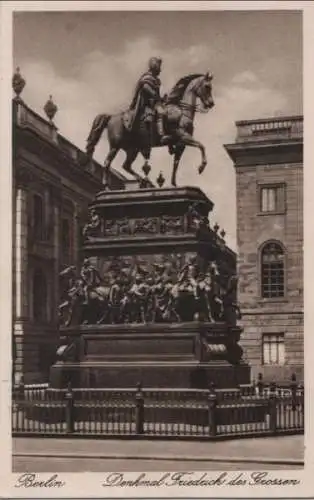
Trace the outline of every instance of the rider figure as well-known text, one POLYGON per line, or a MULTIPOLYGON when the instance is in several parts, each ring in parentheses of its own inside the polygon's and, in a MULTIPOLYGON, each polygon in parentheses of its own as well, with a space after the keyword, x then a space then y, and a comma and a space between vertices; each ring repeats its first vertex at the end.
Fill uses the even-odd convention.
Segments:
POLYGON ((188 261, 179 272, 178 281, 180 285, 179 288, 183 291, 190 291, 196 296, 197 286, 196 275, 197 277, 196 259, 192 257, 188 261))
POLYGON ((140 321, 145 322, 144 311, 144 306, 145 300, 148 290, 148 288, 146 284, 143 280, 140 274, 135 275, 135 282, 131 287, 130 292, 132 299, 134 310, 136 317, 136 321, 140 321))
POLYGON ((84 295, 85 299, 83 303, 88 305, 89 301, 89 292, 97 287, 102 281, 99 273, 97 269, 93 266, 88 258, 85 258, 81 269, 80 275, 83 281, 83 287, 84 295))
POLYGON ((161 82, 159 77, 161 69, 162 60, 158 57, 153 57, 148 61, 149 69, 140 78, 136 86, 135 92, 130 106, 130 110, 134 110, 134 114, 132 126, 138 116, 143 113, 144 121, 149 128, 151 136, 152 138, 152 126, 156 115, 157 131, 161 143, 165 143, 168 138, 165 134, 163 121, 164 117, 164 106, 163 101, 160 95, 160 88, 161 82))

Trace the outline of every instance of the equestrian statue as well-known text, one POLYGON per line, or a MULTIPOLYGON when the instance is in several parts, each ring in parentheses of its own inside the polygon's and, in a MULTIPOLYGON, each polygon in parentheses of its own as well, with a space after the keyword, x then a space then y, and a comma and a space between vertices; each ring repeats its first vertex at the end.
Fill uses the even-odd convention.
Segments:
POLYGON ((96 146, 103 132, 107 128, 108 138, 110 149, 104 163, 104 170, 103 181, 106 185, 108 172, 114 158, 121 149, 126 152, 126 158, 122 166, 124 170, 131 174, 138 179, 142 179, 132 168, 133 163, 140 152, 143 156, 145 161, 143 168, 149 165, 151 149, 157 147, 167 146, 170 154, 174 156, 171 184, 176 187, 176 176, 179 163, 186 146, 191 146, 200 150, 202 159, 198 170, 201 175, 207 164, 206 152, 203 144, 193 138, 195 112, 208 112, 214 105, 212 94, 212 83, 213 75, 208 72, 204 74, 190 74, 180 79, 168 95, 161 97, 160 92, 161 82, 159 76, 161 71, 162 59, 153 56, 149 61, 148 71, 141 76, 136 86, 129 109, 118 114, 100 114, 94 119, 90 133, 87 140, 86 152, 88 158, 92 157, 96 146))

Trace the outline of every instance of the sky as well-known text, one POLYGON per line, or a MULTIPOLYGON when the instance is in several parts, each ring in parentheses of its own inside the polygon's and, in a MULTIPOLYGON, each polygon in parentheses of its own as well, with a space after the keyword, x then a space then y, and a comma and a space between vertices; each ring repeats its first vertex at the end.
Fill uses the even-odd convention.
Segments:
MULTIPOLYGON (((19 66, 26 81, 23 97, 25 103, 42 115, 44 105, 51 93, 58 109, 55 121, 60 133, 83 150, 92 122, 97 113, 116 113, 128 108, 137 79, 147 68, 148 59, 155 54, 163 59, 162 92, 168 92, 179 78, 190 73, 213 73, 213 94, 215 106, 209 113, 196 115, 194 136, 204 144, 208 159, 208 164, 203 174, 199 176, 197 168, 201 161, 199 150, 187 148, 181 160, 177 180, 179 186, 188 185, 200 187, 215 204, 210 220, 213 225, 216 221, 225 229, 227 244, 236 251, 236 200, 234 167, 223 146, 236 140, 236 120, 302 114, 302 15, 295 11, 264 11, 132 12, 86 12, 15 12, 13 28, 13 58, 15 66, 19 66)), ((153 149, 151 159, 152 170, 150 175, 153 182, 161 170, 169 184, 173 161, 165 149, 153 149)), ((105 132, 96 149, 94 158, 102 164, 108 151, 105 132)), ((113 163, 113 167, 120 171, 125 155, 121 151, 113 163)), ((139 174, 144 161, 140 154, 134 165, 139 174)))

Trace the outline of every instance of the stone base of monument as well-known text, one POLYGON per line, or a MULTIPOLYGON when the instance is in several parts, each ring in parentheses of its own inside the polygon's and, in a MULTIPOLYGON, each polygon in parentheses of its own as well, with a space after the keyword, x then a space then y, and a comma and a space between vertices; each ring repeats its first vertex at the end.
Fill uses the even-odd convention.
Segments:
POLYGON ((51 369, 50 381, 51 387, 62 388, 70 381, 73 387, 88 387, 111 388, 134 387, 140 382, 144 387, 167 388, 208 388, 212 382, 216 388, 231 388, 250 383, 250 367, 241 360, 242 351, 238 344, 241 330, 238 326, 228 328, 224 323, 193 323, 153 324, 95 325, 63 329, 62 337, 64 348, 60 349, 61 356, 51 369))

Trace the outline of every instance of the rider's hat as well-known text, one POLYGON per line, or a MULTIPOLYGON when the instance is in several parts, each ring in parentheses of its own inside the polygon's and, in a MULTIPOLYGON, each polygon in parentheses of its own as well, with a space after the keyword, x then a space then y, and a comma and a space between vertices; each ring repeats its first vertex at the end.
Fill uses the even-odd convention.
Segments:
POLYGON ((149 64, 148 62, 149 68, 149 69, 153 69, 151 68, 158 66, 162 63, 162 59, 159 57, 154 56, 149 59, 149 64))

